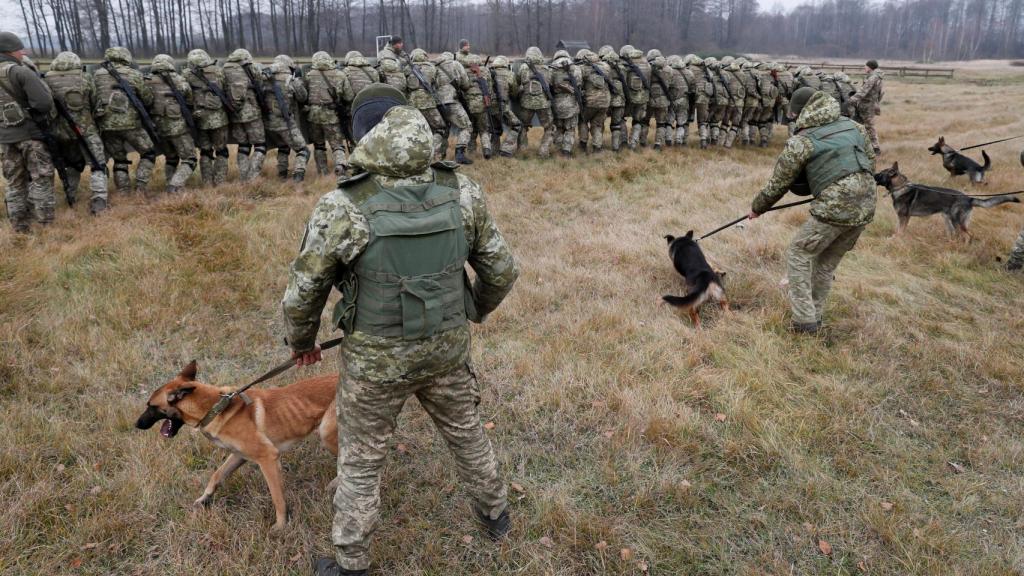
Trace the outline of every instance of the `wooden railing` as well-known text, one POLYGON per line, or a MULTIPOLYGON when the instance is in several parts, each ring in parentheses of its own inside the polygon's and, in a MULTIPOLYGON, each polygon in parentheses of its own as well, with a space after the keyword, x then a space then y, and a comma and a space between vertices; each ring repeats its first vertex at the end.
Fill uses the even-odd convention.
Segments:
MULTIPOLYGON (((948 68, 909 66, 879 66, 882 71, 902 77, 947 78, 951 80, 954 76, 955 69, 948 68)), ((783 61, 789 68, 806 65, 814 69, 837 71, 854 75, 863 75, 865 66, 861 64, 837 64, 826 62, 809 62, 783 61)))

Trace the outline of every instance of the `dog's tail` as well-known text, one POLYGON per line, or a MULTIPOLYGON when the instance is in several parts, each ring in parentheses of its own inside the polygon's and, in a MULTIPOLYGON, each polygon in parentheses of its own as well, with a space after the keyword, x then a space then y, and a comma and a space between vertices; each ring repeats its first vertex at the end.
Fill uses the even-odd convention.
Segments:
POLYGON ((971 198, 971 206, 976 207, 989 208, 998 206, 1005 203, 1017 203, 1021 202, 1020 198, 1016 195, 1002 195, 988 198, 971 198))
POLYGON ((712 278, 710 274, 705 273, 699 275, 693 290, 684 296, 665 295, 662 297, 663 301, 672 306, 677 307, 689 307, 699 302, 712 283, 712 278))
POLYGON ((988 171, 991 166, 991 162, 990 158, 983 149, 981 153, 984 160, 984 163, 982 169, 984 171, 988 171))

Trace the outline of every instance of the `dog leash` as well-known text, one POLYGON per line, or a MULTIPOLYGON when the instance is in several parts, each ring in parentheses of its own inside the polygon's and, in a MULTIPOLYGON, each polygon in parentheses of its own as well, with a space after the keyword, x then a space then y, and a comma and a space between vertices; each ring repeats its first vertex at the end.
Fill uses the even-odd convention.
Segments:
MULTIPOLYGON (((747 214, 718 228, 700 237, 698 240, 702 240, 716 234, 749 218, 747 214)), ((765 213, 805 204, 812 202, 816 198, 811 198, 803 200, 771 207, 765 213)))
MULTIPOLYGON (((937 188, 926 185, 918 184, 913 184, 910 187, 938 194, 950 196, 962 196, 970 198, 986 198, 1002 196, 1010 196, 1024 194, 1024 190, 1010 192, 987 194, 977 194, 955 193, 950 192, 937 188)), ((892 191, 888 191, 888 195, 892 195, 892 191)))
MULTIPOLYGON (((255 385, 269 380, 286 371, 295 365, 296 359, 293 358, 273 368, 258 378, 238 389, 228 394, 221 394, 221 398, 217 402, 203 418, 198 425, 199 428, 203 428, 209 424, 230 405, 234 398, 242 395, 250 388, 255 385)), ((340 337, 335 339, 324 342, 320 345, 320 350, 325 351, 337 346, 343 342, 344 338, 340 337)))
POLYGON ((958 149, 961 151, 964 151, 973 149, 994 144, 1008 141, 1018 139, 1024 137, 1024 135, 1016 136, 997 140, 980 144, 978 144, 958 149))

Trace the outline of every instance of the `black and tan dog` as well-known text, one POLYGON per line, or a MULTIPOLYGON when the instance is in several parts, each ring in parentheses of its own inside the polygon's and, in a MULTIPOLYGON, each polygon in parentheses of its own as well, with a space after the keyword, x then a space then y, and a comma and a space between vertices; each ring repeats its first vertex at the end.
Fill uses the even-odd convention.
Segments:
POLYGON ((970 235, 968 228, 971 212, 975 207, 990 208, 1006 203, 1020 202, 1020 199, 1012 195, 1002 195, 985 198, 976 198, 968 196, 958 190, 928 186, 910 182, 908 178, 900 172, 898 162, 894 162, 892 166, 875 174, 876 184, 883 186, 890 192, 898 220, 898 226, 894 235, 899 236, 906 228, 910 218, 916 216, 928 216, 940 213, 944 216, 950 235, 961 234, 969 241, 970 235))
POLYGON ((979 184, 983 182, 985 172, 991 168, 991 160, 983 149, 981 153, 984 160, 983 166, 945 143, 944 137, 939 137, 938 141, 932 146, 927 149, 933 154, 941 154, 944 168, 954 177, 967 174, 972 184, 979 184))
POLYGON ((691 230, 684 237, 664 236, 668 243, 669 254, 678 273, 684 277, 688 292, 685 296, 663 295, 662 301, 687 314, 697 328, 701 327, 699 309, 709 300, 716 301, 723 310, 729 311, 729 304, 724 290, 723 279, 725 274, 714 271, 708 263, 691 230))
MULTIPOLYGON (((335 395, 338 376, 334 374, 304 379, 281 388, 253 389, 234 399, 226 409, 200 430, 215 444, 230 451, 231 455, 212 475, 203 493, 192 505, 197 508, 205 507, 218 486, 247 461, 256 462, 265 477, 275 509, 274 531, 284 528, 287 522, 287 511, 281 475, 280 455, 316 430, 325 447, 337 456, 337 423, 335 411, 335 395)), ((173 379, 155 391, 148 400, 147 407, 136 423, 138 429, 150 429, 157 421, 164 420, 159 433, 166 438, 173 438, 184 425, 196 427, 224 394, 232 390, 196 382, 197 365, 193 360, 173 379)))

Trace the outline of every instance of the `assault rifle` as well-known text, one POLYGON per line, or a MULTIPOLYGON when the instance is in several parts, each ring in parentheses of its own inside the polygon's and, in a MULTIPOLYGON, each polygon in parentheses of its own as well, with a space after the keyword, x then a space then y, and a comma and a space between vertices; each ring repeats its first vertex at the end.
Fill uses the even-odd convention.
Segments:
MULTIPOLYGON (((82 128, 78 125, 66 104, 60 97, 54 96, 53 101, 58 114, 65 122, 71 130, 86 156, 93 171, 105 170, 105 166, 98 160, 89 146, 82 128)), ((37 72, 42 79, 45 75, 37 72)))
POLYGON ((264 76, 271 84, 272 91, 276 102, 281 113, 290 129, 294 129, 294 123, 290 108, 279 83, 274 77, 273 73, 269 68, 264 70, 264 76))
POLYGON ((42 135, 42 141, 51 157, 56 172, 63 184, 65 196, 67 202, 69 206, 74 206, 77 199, 73 190, 70 185, 69 175, 67 171, 67 165, 64 159, 61 149, 52 132, 49 120, 44 114, 29 108, 29 113, 33 121, 39 128, 42 135))
POLYGON ((335 90, 331 85, 326 75, 322 70, 310 70, 310 74, 314 71, 319 72, 329 92, 342 133, 346 140, 353 148, 356 143, 353 137, 350 124, 347 120, 349 113, 343 100, 339 98, 335 90))
POLYGON ((497 77, 496 70, 490 68, 490 73, 494 87, 495 97, 497 101, 498 113, 497 118, 492 118, 491 123, 491 133, 500 139, 503 127, 503 123, 505 116, 505 112, 506 100, 501 91, 501 86, 497 77))
POLYGON ((139 98, 134 89, 119 73, 110 61, 105 61, 100 64, 117 83, 119 87, 126 96, 139 115, 141 122, 143 128, 149 136, 155 146, 162 146, 162 140, 159 136, 155 125, 146 108, 139 98))
POLYGON ((533 63, 527 61, 526 64, 532 73, 534 78, 541 84, 542 89, 546 96, 549 101, 553 101, 552 93, 549 85, 545 78, 536 69, 533 63))
POLYGON ((451 123, 447 109, 442 103, 436 91, 424 77, 421 71, 417 68, 415 64, 411 62, 407 62, 408 68, 417 80, 423 90, 428 92, 434 101, 437 109, 441 115, 445 125, 445 139, 449 135, 451 127, 451 123))
POLYGON ((568 81, 571 87, 578 106, 578 115, 581 120, 584 116, 585 96, 582 92, 576 79, 572 72, 572 66, 571 62, 567 62, 564 68, 568 81))
POLYGON ((237 112, 234 106, 220 87, 213 82, 206 78, 205 72, 202 69, 190 68, 191 74, 201 80, 209 91, 216 95, 221 102, 226 111, 233 116, 237 112))
POLYGON ((608 87, 611 94, 618 96, 620 93, 616 88, 614 84, 600 68, 596 63, 592 62, 588 62, 591 67, 595 73, 603 79, 608 87))
POLYGON ((178 105, 184 121, 192 137, 194 142, 197 142, 199 137, 197 128, 194 117, 183 94, 177 88, 174 84, 172 78, 165 72, 157 72, 157 76, 160 77, 170 90, 178 105))
POLYGON ((246 63, 241 65, 249 80, 249 84, 255 94, 259 106, 263 114, 266 115, 270 111, 261 84, 257 75, 253 70, 253 67, 251 63, 246 63))

